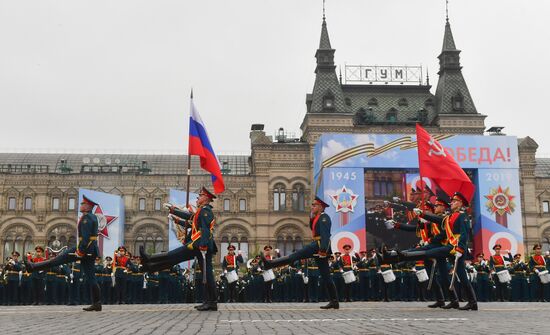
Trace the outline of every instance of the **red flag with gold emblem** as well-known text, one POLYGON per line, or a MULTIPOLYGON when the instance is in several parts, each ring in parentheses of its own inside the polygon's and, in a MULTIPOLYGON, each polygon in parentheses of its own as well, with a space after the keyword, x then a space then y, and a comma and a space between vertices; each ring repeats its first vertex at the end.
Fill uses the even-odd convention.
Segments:
POLYGON ((458 164, 450 153, 424 129, 417 123, 416 128, 420 176, 431 178, 447 195, 451 196, 456 192, 462 193, 470 203, 475 191, 475 186, 465 172, 458 164))

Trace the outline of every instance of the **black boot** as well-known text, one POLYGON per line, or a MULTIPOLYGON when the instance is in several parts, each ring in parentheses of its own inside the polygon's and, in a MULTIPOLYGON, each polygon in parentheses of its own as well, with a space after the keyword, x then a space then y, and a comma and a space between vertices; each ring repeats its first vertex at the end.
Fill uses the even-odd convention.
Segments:
POLYGON ((52 267, 67 263, 66 262, 67 255, 66 253, 62 253, 57 256, 46 260, 44 261, 35 263, 29 262, 25 259, 24 262, 26 268, 29 273, 36 271, 45 270, 52 267))
POLYGON ((441 307, 443 309, 457 309, 459 308, 459 304, 458 300, 452 300, 451 302, 441 307))
POLYGON ((206 290, 207 302, 204 304, 195 308, 199 311, 216 311, 218 310, 217 305, 216 290, 215 283, 212 283, 208 282, 205 288, 206 290))
POLYGON ((261 262, 260 266, 265 270, 268 270, 277 267, 290 264, 294 261, 290 258, 290 256, 286 256, 273 259, 273 260, 266 260, 263 254, 261 256, 261 262))
POLYGON ((100 288, 98 284, 91 286, 91 291, 92 305, 88 307, 83 308, 84 311, 100 311, 102 310, 101 299, 101 293, 100 288))
POLYGON ((459 307, 459 310, 478 310, 476 295, 472 285, 468 282, 465 286, 464 288, 467 296, 468 302, 465 306, 461 307, 459 307))
POLYGON ((478 310, 477 302, 475 301, 470 301, 464 306, 457 308, 460 310, 478 310))
POLYGON ((328 304, 319 308, 323 309, 339 309, 339 305, 337 293, 335 284, 332 282, 327 282, 326 284, 329 295, 330 300, 328 304))
POLYGON ((439 300, 434 303, 427 306, 430 308, 436 308, 441 307, 442 309, 445 305, 445 302, 440 300, 439 300))

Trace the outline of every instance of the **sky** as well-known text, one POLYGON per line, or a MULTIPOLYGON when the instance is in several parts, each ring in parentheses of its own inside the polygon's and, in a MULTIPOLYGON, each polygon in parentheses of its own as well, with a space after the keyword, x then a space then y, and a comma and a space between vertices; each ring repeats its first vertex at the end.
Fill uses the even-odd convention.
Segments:
MULTIPOLYGON (((315 77, 315 52, 318 47, 322 20, 322 0, 210 0, 192 1, 170 0, 30 0, 26 1, 0 0, 0 151, 186 153, 190 90, 194 90, 194 101, 206 125, 214 148, 220 154, 247 154, 250 150, 250 124, 263 123, 269 136, 280 127, 300 137, 300 126, 306 111, 305 98, 312 90, 315 77)), ((537 156, 550 157, 550 134, 548 130, 547 83, 550 76, 550 29, 547 24, 550 2, 546 0, 450 0, 449 16, 456 45, 460 49, 463 72, 478 111, 487 116, 486 126, 505 126, 504 133, 520 137, 531 136, 539 145, 537 156)), ((438 56, 441 50, 445 20, 445 0, 326 0, 326 19, 336 65, 421 65, 429 70, 433 93, 437 84, 438 56)))

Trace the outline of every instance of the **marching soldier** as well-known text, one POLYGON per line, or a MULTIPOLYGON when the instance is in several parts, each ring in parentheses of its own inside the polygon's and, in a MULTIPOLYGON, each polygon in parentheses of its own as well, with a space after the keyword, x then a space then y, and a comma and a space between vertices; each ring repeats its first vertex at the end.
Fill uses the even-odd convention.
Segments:
MULTIPOLYGON (((239 264, 244 262, 242 255, 239 252, 239 256, 235 255, 235 246, 229 245, 227 249, 228 253, 224 258, 222 264, 222 268, 225 274, 229 272, 234 271, 238 274, 239 264)), ((229 302, 235 302, 237 299, 237 293, 236 291, 237 281, 231 282, 233 283, 228 283, 229 297, 229 302)))
POLYGON ((509 251, 507 257, 500 255, 501 248, 501 244, 496 244, 492 247, 496 254, 490 257, 489 264, 489 268, 491 269, 496 286, 497 300, 504 302, 507 296, 507 283, 501 281, 497 274, 497 273, 501 271, 506 270, 505 260, 509 262, 513 262, 513 258, 509 251))
POLYGON ((477 300, 473 289, 467 275, 464 262, 468 250, 467 246, 469 235, 468 228, 468 220, 463 208, 468 206, 468 200, 460 193, 456 191, 452 198, 451 205, 451 214, 439 219, 433 215, 425 215, 422 210, 415 211, 424 218, 429 220, 442 221, 442 226, 441 233, 431 240, 431 244, 425 247, 416 249, 401 251, 384 252, 384 262, 394 262, 414 260, 429 258, 434 258, 439 259, 448 256, 454 256, 455 262, 454 273, 463 285, 469 302, 463 307, 459 307, 458 298, 455 291, 454 297, 451 297, 451 303, 445 306, 447 308, 458 308, 462 310, 477 310, 477 300))
POLYGON ((94 264, 95 258, 99 253, 97 242, 98 226, 98 221, 96 216, 92 214, 92 210, 97 204, 84 196, 80 208, 82 215, 77 226, 79 241, 78 246, 61 254, 54 258, 43 262, 27 264, 29 271, 37 271, 68 263, 80 258, 85 278, 92 288, 92 305, 83 309, 86 311, 101 311, 101 292, 95 274, 94 264))
POLYGON ((330 240, 331 222, 330 217, 323 211, 329 205, 316 196, 311 206, 311 212, 312 216, 310 220, 310 227, 312 231, 313 239, 312 243, 292 254, 269 261, 264 259, 263 266, 266 269, 290 264, 300 259, 315 257, 324 283, 329 293, 330 301, 326 306, 320 308, 327 309, 333 308, 338 310, 339 304, 335 286, 330 276, 327 256, 330 255, 330 240))
POLYGON ((169 209, 171 216, 176 224, 186 226, 185 220, 191 221, 191 240, 181 247, 165 253, 156 254, 151 256, 145 253, 144 249, 140 247, 140 252, 144 269, 146 272, 153 272, 168 268, 183 261, 192 259, 196 257, 203 272, 203 283, 206 278, 206 302, 195 308, 200 311, 217 310, 217 303, 216 284, 213 273, 212 260, 214 254, 217 253, 217 248, 213 238, 213 233, 215 222, 214 215, 210 203, 217 197, 203 187, 200 192, 197 201, 197 210, 194 214, 186 210, 181 210, 170 204, 165 204, 165 207, 169 209))

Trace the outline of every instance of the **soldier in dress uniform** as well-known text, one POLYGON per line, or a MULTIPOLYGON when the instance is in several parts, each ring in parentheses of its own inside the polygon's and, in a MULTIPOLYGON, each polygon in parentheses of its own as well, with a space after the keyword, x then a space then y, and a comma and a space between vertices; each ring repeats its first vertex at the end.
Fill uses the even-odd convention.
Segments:
POLYGON ((531 278, 531 282, 533 286, 536 290, 537 302, 546 302, 544 294, 544 288, 548 284, 542 284, 541 279, 540 281, 539 273, 546 270, 546 261, 543 256, 541 252, 541 244, 535 244, 533 248, 534 252, 535 252, 533 256, 532 254, 529 261, 529 267, 532 273, 531 278))
MULTIPOLYGON (((272 302, 273 286, 273 281, 264 281, 263 288, 263 302, 266 303, 270 303, 272 302)), ((265 245, 267 246, 264 246, 263 251, 262 258, 268 261, 272 261, 272 257, 271 253, 273 248, 269 245, 265 245)))
POLYGON ((310 228, 312 229, 313 241, 312 243, 292 254, 269 261, 267 260, 262 260, 264 269, 268 269, 279 266, 287 265, 292 263, 299 259, 315 257, 320 271, 321 277, 329 293, 330 301, 326 306, 322 306, 322 309, 339 308, 338 296, 336 292, 336 288, 330 276, 327 258, 331 252, 330 248, 331 222, 330 217, 323 210, 329 206, 324 201, 316 197, 311 206, 311 212, 312 216, 310 220, 310 228))
POLYGON ((367 260, 368 274, 368 290, 367 297, 369 301, 377 301, 381 300, 381 296, 380 283, 378 276, 379 276, 379 260, 376 249, 373 248, 369 250, 369 255, 367 260))
MULTIPOLYGON (((69 305, 80 305, 80 295, 82 283, 81 270, 81 260, 77 260, 71 264, 71 272, 69 276, 70 277, 69 286, 69 305)), ((101 278, 97 276, 97 271, 96 273, 96 278, 98 279, 98 283, 100 286, 101 278)), ((96 265, 97 263, 97 258, 100 257, 96 257, 96 265)), ((95 270, 95 265, 94 268, 95 270)))
POLYGON ((62 253, 55 258, 38 263, 27 263, 29 271, 37 271, 68 263, 80 258, 84 275, 91 287, 92 305, 83 309, 86 311, 101 311, 101 291, 96 279, 94 265, 95 258, 99 253, 97 242, 98 228, 98 221, 96 216, 92 214, 92 210, 97 204, 84 196, 80 208, 82 215, 77 226, 79 241, 78 246, 62 253))
POLYGON ((192 259, 196 257, 206 279, 206 295, 205 303, 195 308, 200 311, 217 310, 217 304, 216 283, 214 277, 212 262, 213 255, 217 253, 217 248, 213 236, 215 221, 211 203, 216 197, 204 187, 200 191, 197 201, 197 211, 193 213, 187 210, 182 210, 170 204, 163 205, 169 209, 171 217, 176 224, 182 225, 187 228, 189 224, 185 221, 191 222, 191 240, 181 247, 170 251, 166 253, 151 255, 146 254, 144 249, 140 247, 140 252, 145 272, 151 272, 157 271, 170 267, 183 261, 192 259), (206 265, 206 269, 202 268, 206 265))
POLYGON ((344 292, 344 283, 342 275, 343 269, 343 265, 341 257, 341 252, 335 251, 333 256, 334 256, 331 260, 329 264, 331 271, 331 275, 336 287, 338 295, 343 300, 344 292))
POLYGON ((485 302, 489 301, 490 286, 489 283, 489 275, 490 269, 487 260, 484 259, 484 253, 480 253, 476 256, 476 260, 473 265, 476 272, 476 281, 475 283, 476 295, 479 301, 485 302))
POLYGON ((512 296, 511 301, 528 301, 529 292, 528 281, 528 277, 529 267, 524 261, 521 254, 514 255, 514 260, 511 265, 512 279, 511 285, 512 287, 512 296))
MULTIPOLYGON (((239 255, 235 255, 235 246, 230 245, 227 247, 228 253, 224 258, 222 264, 222 268, 225 274, 234 270, 238 276, 239 264, 244 262, 241 252, 239 255)), ((237 281, 231 282, 233 283, 228 283, 228 291, 229 302, 235 302, 237 299, 237 290, 236 292, 237 281)))
MULTIPOLYGON (((343 245, 344 253, 341 257, 342 268, 343 272, 353 271, 355 266, 358 260, 358 257, 350 254, 351 250, 351 245, 349 244, 343 245)), ((349 302, 353 301, 351 297, 353 288, 355 286, 355 282, 349 283, 344 283, 344 302, 349 302)))
POLYGON ((509 251, 507 257, 500 254, 502 248, 500 244, 495 244, 493 247, 495 254, 490 257, 489 264, 489 268, 491 269, 494 281, 496 285, 496 292, 497 300, 502 301, 500 302, 507 300, 507 283, 502 283, 496 273, 507 269, 505 264, 505 260, 509 262, 513 262, 513 258, 509 251))
MULTIPOLYGON (((451 214, 441 217, 425 213, 419 209, 415 209, 415 213, 423 218, 437 222, 441 221, 441 232, 431 240, 431 244, 421 248, 410 250, 388 252, 384 251, 383 258, 384 262, 394 263, 402 261, 409 261, 428 258, 435 258, 437 259, 452 256, 455 260, 456 267, 454 270, 458 278, 463 285, 469 302, 463 307, 459 307, 458 298, 454 290, 450 290, 455 294, 451 298, 451 303, 442 307, 447 309, 454 308, 458 308, 462 310, 477 310, 477 300, 473 289, 467 275, 464 261, 467 256, 468 250, 467 246, 469 235, 469 231, 468 218, 463 209, 469 205, 466 197, 459 192, 455 192, 452 198, 451 205, 451 214)), ((445 275, 444 271, 438 271, 442 274, 445 275)))
POLYGON ((368 292, 369 288, 368 271, 369 271, 367 262, 368 260, 367 255, 367 251, 360 251, 358 260, 356 264, 358 272, 359 282, 359 300, 364 301, 368 301, 368 292))
POLYGON ((5 270, 7 277, 7 283, 6 288, 7 292, 6 296, 8 305, 18 305, 20 301, 19 298, 19 282, 20 284, 19 272, 22 271, 22 265, 19 260, 20 254, 18 251, 13 251, 10 258, 7 263, 5 270))
POLYGON ((114 302, 118 304, 125 304, 127 301, 128 272, 128 270, 131 265, 130 259, 127 254, 127 250, 125 246, 119 246, 114 256, 113 264, 115 281, 114 292, 115 295, 114 302))
MULTIPOLYGON (((31 274, 33 303, 33 305, 40 305, 44 303, 45 273, 44 271, 38 271, 31 274)), ((34 257, 32 256, 28 257, 28 261, 36 263, 41 262, 45 260, 44 253, 44 248, 41 246, 35 246, 35 253, 34 257)))
MULTIPOLYGON (((111 256, 106 256, 101 273, 101 277, 100 283, 101 281, 102 295, 102 300, 104 304, 109 304, 113 303, 114 294, 112 293, 113 289, 113 282, 114 278, 113 267, 113 260, 111 256)), ((96 267, 96 273, 100 269, 96 267)))

